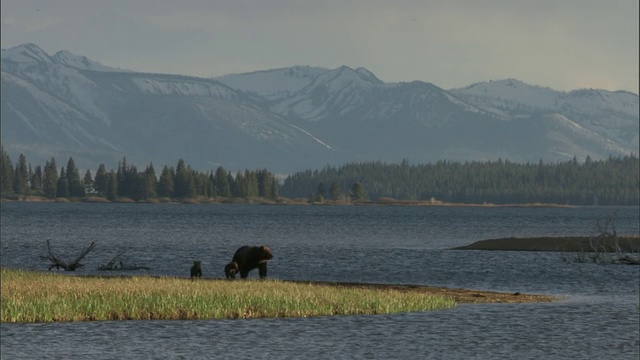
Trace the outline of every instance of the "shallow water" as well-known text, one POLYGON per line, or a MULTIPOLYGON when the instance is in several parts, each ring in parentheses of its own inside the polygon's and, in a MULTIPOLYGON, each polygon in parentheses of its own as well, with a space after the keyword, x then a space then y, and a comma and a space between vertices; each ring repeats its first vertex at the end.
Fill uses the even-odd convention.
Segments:
POLYGON ((269 359, 306 358, 346 359, 350 358, 517 359, 638 359, 640 343, 638 301, 640 274, 637 266, 574 263, 568 254, 549 252, 459 251, 447 249, 487 238, 522 236, 592 235, 595 231, 595 219, 615 213, 617 233, 638 234, 639 208, 476 208, 454 207, 369 207, 100 204, 52 204, 2 203, 2 266, 47 270, 47 263, 38 257, 46 254, 46 239, 50 240, 55 254, 69 259, 94 240, 98 247, 86 257, 81 274, 100 273, 96 267, 109 261, 118 250, 129 248, 124 262, 148 265, 152 270, 129 273, 187 276, 192 260, 201 259, 205 277, 223 277, 223 268, 237 247, 247 244, 269 244, 275 255, 269 266, 269 278, 285 279, 414 284, 562 295, 562 301, 550 304, 461 305, 451 310, 383 316, 350 316, 289 319, 100 322, 40 324, 0 324, 2 359, 68 358, 72 357, 104 359, 123 356, 138 358, 216 358, 221 357, 269 359))

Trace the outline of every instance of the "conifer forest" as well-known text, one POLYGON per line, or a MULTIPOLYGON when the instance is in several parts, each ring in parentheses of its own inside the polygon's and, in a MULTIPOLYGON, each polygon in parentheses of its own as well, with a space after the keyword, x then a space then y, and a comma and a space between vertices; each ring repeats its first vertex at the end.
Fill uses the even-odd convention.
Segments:
POLYGON ((59 166, 54 158, 45 163, 32 166, 21 153, 15 164, 2 148, 0 192, 3 198, 26 199, 32 195, 47 198, 71 198, 102 197, 108 200, 126 198, 136 201, 163 198, 178 199, 201 198, 261 198, 275 200, 282 198, 304 198, 313 203, 329 201, 377 201, 381 199, 431 201, 472 204, 529 204, 533 203, 575 205, 640 205, 640 161, 635 154, 622 157, 610 157, 604 160, 593 160, 588 156, 583 163, 575 159, 566 162, 546 163, 541 160, 537 163, 514 163, 507 160, 462 162, 442 161, 426 164, 410 164, 405 160, 398 164, 378 162, 351 163, 339 166, 326 165, 323 169, 301 171, 279 179, 266 169, 238 171, 234 173, 221 167, 207 172, 195 170, 182 159, 174 166, 165 165, 157 172, 151 163, 141 170, 123 158, 116 169, 107 169, 104 164, 97 165, 95 170, 87 169, 82 176, 73 159, 69 158, 64 166, 59 166))

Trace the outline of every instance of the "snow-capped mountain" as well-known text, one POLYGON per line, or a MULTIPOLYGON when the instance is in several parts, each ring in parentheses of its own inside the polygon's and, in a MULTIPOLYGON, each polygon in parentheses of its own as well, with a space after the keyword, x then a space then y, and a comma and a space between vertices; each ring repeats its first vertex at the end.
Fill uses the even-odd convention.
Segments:
POLYGON ((232 74, 222 76, 216 79, 232 88, 246 92, 251 92, 268 100, 280 100, 291 96, 308 85, 317 76, 326 72, 326 69, 306 66, 298 66, 294 67, 262 71, 258 71, 246 74, 232 74))
POLYGON ((211 170, 220 165, 232 170, 267 168, 273 172, 285 173, 354 161, 429 162, 440 160, 472 160, 553 161, 590 156, 595 159, 638 152, 638 94, 598 90, 580 90, 564 92, 526 84, 513 79, 475 84, 466 88, 447 90, 426 82, 384 83, 368 70, 344 66, 334 69, 303 66, 229 75, 211 79, 164 74, 150 74, 111 68, 82 56, 63 51, 50 56, 31 43, 2 51, 2 146, 14 160, 22 152, 32 164, 42 164, 53 157, 60 163, 72 156, 79 167, 93 169, 102 163, 113 169, 124 156, 131 163, 143 166, 152 161, 155 166, 174 165, 181 158, 200 170, 211 170))
POLYGON ((217 79, 241 91, 264 95, 270 110, 330 141, 336 149, 347 149, 356 160, 379 159, 393 162, 405 157, 415 161, 460 160, 491 160, 506 158, 514 161, 565 160, 572 158, 603 158, 609 155, 626 155, 638 152, 638 96, 627 92, 610 92, 602 90, 578 90, 567 93, 525 83, 512 79, 475 84, 465 88, 446 91, 432 84, 416 81, 409 83, 384 83, 364 69, 355 70, 345 66, 335 69, 314 68, 300 76, 299 68, 283 69, 236 75, 217 79), (288 77, 297 79, 295 88, 279 89, 280 96, 271 96, 259 87, 271 83, 288 84, 288 77))
POLYGON ((635 149, 638 145, 638 95, 622 91, 613 92, 595 89, 584 89, 567 92, 561 92, 542 87, 529 85, 514 79, 508 79, 499 81, 478 83, 465 88, 450 90, 453 94, 469 103, 507 119, 516 116, 527 116, 534 113, 559 114, 574 121, 576 125, 603 135, 624 147, 635 149))
POLYGON ((123 157, 142 166, 152 162, 158 166, 175 165, 180 157, 198 169, 215 169, 219 164, 228 169, 258 168, 273 165, 272 171, 285 171, 293 167, 304 167, 306 160, 327 162, 333 154, 322 141, 298 126, 293 126, 276 115, 260 108, 261 99, 246 95, 213 80, 173 75, 139 73, 119 70, 110 71, 94 62, 69 53, 51 57, 32 44, 2 51, 2 145, 13 159, 23 152, 33 164, 42 164, 53 157, 64 162, 71 156, 79 167, 95 168, 101 163, 114 168, 123 157), (292 158, 290 154, 297 154, 298 158, 292 158))

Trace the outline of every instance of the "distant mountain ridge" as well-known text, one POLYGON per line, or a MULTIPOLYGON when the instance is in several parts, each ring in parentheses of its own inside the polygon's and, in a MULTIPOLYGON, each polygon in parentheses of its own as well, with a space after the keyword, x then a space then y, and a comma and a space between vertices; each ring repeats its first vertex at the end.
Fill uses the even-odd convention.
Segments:
POLYGON ((575 118, 580 125, 598 132, 610 130, 608 134, 615 140, 632 147, 638 145, 638 95, 623 91, 612 92, 603 90, 591 89, 583 89, 566 92, 560 92, 547 88, 529 85, 514 79, 507 79, 502 81, 478 83, 462 89, 451 90, 455 95, 483 109, 507 118, 533 112, 553 113, 562 115, 568 118, 575 118))
POLYGON ((564 92, 526 84, 514 79, 477 83, 464 88, 446 90, 427 82, 385 83, 367 69, 344 66, 335 69, 301 66, 228 75, 210 79, 168 74, 152 74, 112 68, 82 56, 63 51, 50 56, 32 43, 2 50, 2 144, 13 160, 22 152, 32 164, 43 164, 52 157, 65 162, 71 155, 79 167, 93 169, 102 163, 113 168, 125 156, 129 163, 140 165, 173 166, 181 157, 196 169, 209 170, 221 166, 231 170, 266 168, 273 172, 286 173, 357 161, 401 162, 405 158, 414 164, 441 160, 468 160, 555 161, 590 156, 594 159, 639 152, 638 94, 600 90, 580 90, 564 92))

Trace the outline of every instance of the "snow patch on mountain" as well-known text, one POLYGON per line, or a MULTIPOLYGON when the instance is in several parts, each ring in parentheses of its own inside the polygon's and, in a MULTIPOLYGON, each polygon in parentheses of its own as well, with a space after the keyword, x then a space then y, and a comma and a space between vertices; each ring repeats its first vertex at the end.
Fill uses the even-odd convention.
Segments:
POLYGON ((241 91, 250 92, 270 100, 277 100, 289 97, 303 88, 307 86, 319 75, 328 71, 327 69, 307 66, 294 66, 294 67, 260 71, 240 74, 229 74, 214 79, 230 87, 241 91))
POLYGON ((290 125, 290 126, 301 131, 302 132, 306 134, 322 145, 328 149, 333 150, 334 150, 330 145, 314 136, 314 135, 303 129, 295 125, 291 124, 290 125))
POLYGON ((32 63, 32 64, 44 62, 45 63, 51 63, 51 58, 44 51, 34 44, 29 43, 6 49, 1 49, 1 57, 2 61, 7 61, 19 63, 32 63))
POLYGON ((358 72, 346 66, 342 66, 336 69, 328 71, 316 77, 305 92, 309 92, 320 87, 324 87, 323 90, 328 92, 330 96, 351 86, 355 86, 360 87, 365 86, 369 86, 373 83, 380 83, 378 82, 372 82, 370 76, 363 75, 362 71, 358 72))
POLYGON ((140 76, 131 80, 138 88, 142 92, 155 95, 171 95, 194 96, 212 97, 229 99, 234 97, 234 93, 231 89, 211 81, 202 80, 200 81, 187 79, 147 76, 140 76))
POLYGON ((383 82, 379 79, 371 72, 365 68, 364 67, 360 67, 355 70, 355 71, 362 76, 363 79, 369 82, 374 83, 383 84, 383 82))
POLYGON ((569 119, 583 127, 604 135, 633 149, 639 149, 638 95, 622 91, 615 92, 593 89, 583 89, 563 92, 528 84, 512 79, 478 83, 465 88, 449 90, 451 93, 468 103, 507 119, 530 115, 536 113, 559 114, 569 119))
POLYGON ((569 110, 573 112, 587 114, 610 112, 638 118, 638 95, 623 91, 613 92, 604 90, 586 89, 575 90, 568 92, 555 91, 549 88, 532 85, 513 79, 477 83, 465 88, 451 89, 450 92, 471 103, 482 107, 487 110, 502 113, 506 112, 515 113, 526 111, 547 111, 560 112, 564 110, 569 110))
POLYGON ((95 97, 97 87, 94 82, 82 74, 79 69, 61 64, 51 60, 41 49, 37 51, 27 45, 12 49, 4 54, 8 56, 2 60, 2 81, 12 81, 18 86, 24 87, 28 84, 27 90, 36 98, 46 102, 50 100, 40 98, 43 94, 49 97, 56 97, 57 101, 67 104, 67 106, 82 110, 86 114, 105 123, 109 123, 108 115, 95 103, 101 100, 95 97), (46 66, 36 66, 30 61, 35 61, 37 55, 23 56, 26 50, 31 54, 39 54, 38 57, 46 56, 46 66), (16 81, 17 76, 11 74, 18 74, 23 81, 16 81))
POLYGON ((637 118, 639 111, 639 106, 638 95, 623 91, 612 92, 604 90, 590 89, 582 89, 578 90, 574 90, 566 94, 562 99, 559 107, 571 107, 572 111, 584 114, 597 114, 599 116, 605 113, 620 114, 637 118))
POLYGON ((479 113, 481 112, 481 110, 474 106, 472 106, 458 99, 449 93, 445 93, 446 96, 448 100, 457 105, 470 112, 479 113))
POLYGON ((58 52, 51 57, 52 61, 59 64, 75 68, 81 70, 86 70, 108 72, 118 72, 120 71, 125 72, 128 70, 121 70, 102 65, 101 63, 91 60, 84 56, 76 55, 70 52, 64 50, 58 52))
POLYGON ((548 88, 530 85, 514 79, 507 79, 505 80, 493 81, 477 83, 461 89, 451 89, 450 92, 458 96, 462 99, 483 109, 501 115, 526 111, 537 111, 545 109, 549 109, 557 106, 558 92, 548 88))
POLYGON ((270 108, 273 112, 285 117, 296 117, 308 121, 318 121, 334 113, 343 115, 363 105, 365 101, 364 95, 376 86, 381 86, 377 78, 369 76, 366 70, 361 68, 359 72, 345 66, 330 70, 328 70, 314 77, 309 84, 291 96, 274 103, 270 108))
MULTIPOLYGON (((37 87, 25 80, 3 71, 2 74, 2 81, 6 87, 13 85, 26 91, 36 103, 35 105, 46 111, 49 116, 47 120, 52 121, 55 119, 64 119, 65 114, 71 114, 79 117, 83 115, 65 102, 53 96, 37 87), (52 114, 48 109, 55 109, 58 113, 52 114)), ((46 134, 42 133, 40 135, 46 136, 46 134)), ((31 121, 27 119, 22 119, 26 121, 31 121)), ((40 132, 38 129, 34 132, 40 132)))
MULTIPOLYGON (((575 144, 574 139, 582 139, 582 141, 587 141, 598 144, 604 151, 602 151, 602 156, 615 153, 620 154, 625 154, 625 148, 620 146, 610 139, 593 130, 586 128, 566 117, 560 114, 553 114, 545 116, 552 124, 551 129, 546 136, 551 139, 556 140, 557 143, 562 144, 569 148, 571 144, 575 144)), ((591 154, 583 152, 584 146, 575 145, 569 153, 583 158, 591 154)))

